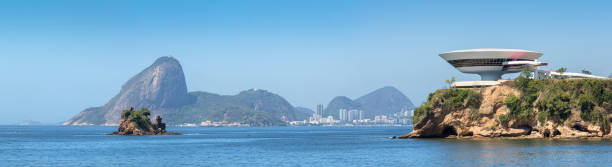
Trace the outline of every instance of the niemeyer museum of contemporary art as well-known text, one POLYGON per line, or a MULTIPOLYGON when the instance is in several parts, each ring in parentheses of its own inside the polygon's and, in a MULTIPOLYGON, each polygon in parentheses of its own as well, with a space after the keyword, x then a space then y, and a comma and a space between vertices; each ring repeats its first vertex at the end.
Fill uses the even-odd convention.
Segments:
POLYGON ((464 73, 479 74, 483 80, 479 81, 470 81, 456 82, 452 84, 452 87, 478 87, 496 85, 501 82, 501 77, 503 74, 520 72, 521 70, 526 68, 534 72, 535 76, 540 78, 544 77, 559 76, 563 76, 569 78, 606 78, 587 74, 567 72, 560 73, 549 70, 541 70, 537 68, 540 66, 545 66, 548 64, 537 60, 544 54, 538 52, 516 49, 471 49, 467 50, 460 50, 443 53, 438 55, 460 71, 464 73))

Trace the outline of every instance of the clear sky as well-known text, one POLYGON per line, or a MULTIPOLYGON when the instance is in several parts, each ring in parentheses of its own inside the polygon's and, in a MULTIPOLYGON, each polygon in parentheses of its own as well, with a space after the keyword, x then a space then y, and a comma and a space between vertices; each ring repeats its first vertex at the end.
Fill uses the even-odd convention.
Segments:
POLYGON ((149 65, 158 57, 172 55, 183 64, 189 91, 202 91, 231 95, 250 88, 265 89, 283 96, 293 105, 314 108, 316 104, 327 104, 334 96, 344 95, 353 99, 383 86, 394 86, 403 92, 417 105, 424 101, 428 93, 445 86, 444 81, 454 75, 459 80, 478 80, 479 76, 460 73, 439 57, 439 53, 460 49, 483 48, 504 48, 525 49, 545 53, 541 60, 550 63, 549 68, 567 67, 571 71, 589 70, 598 75, 609 75, 612 71, 612 3, 608 1, 458 1, 438 2, 331 0, 280 1, 250 0, 222 1, 130 1, 121 0, 87 1, 77 0, 71 1, 57 0, 51 1, 7 0, 0 3, 0 123, 14 123, 29 119, 55 123, 66 120, 88 107, 103 105, 118 92, 123 83, 149 65))

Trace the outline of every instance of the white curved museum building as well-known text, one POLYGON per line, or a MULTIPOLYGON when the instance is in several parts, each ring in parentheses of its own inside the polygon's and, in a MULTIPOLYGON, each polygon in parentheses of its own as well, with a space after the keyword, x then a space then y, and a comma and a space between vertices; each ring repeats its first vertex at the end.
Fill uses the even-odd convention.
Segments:
POLYGON ((539 62, 538 59, 543 55, 542 53, 524 50, 514 49, 471 49, 467 50, 460 50, 443 53, 439 55, 441 57, 461 72, 476 74, 480 75, 483 81, 496 81, 500 79, 503 74, 508 73, 520 72, 522 69, 527 68, 534 69, 538 66, 547 65, 547 63, 539 62))
POLYGON ((460 71, 466 73, 477 74, 481 76, 481 81, 470 81, 456 82, 452 84, 452 87, 478 87, 495 85, 500 83, 499 81, 502 75, 508 73, 514 73, 519 72, 523 69, 528 68, 536 75, 534 77, 539 78, 555 76, 563 76, 569 78, 606 78, 588 74, 565 72, 561 73, 550 70, 539 70, 538 67, 548 65, 548 63, 541 62, 537 60, 544 54, 538 52, 516 49, 469 49, 467 50, 458 50, 439 54, 439 56, 460 71))

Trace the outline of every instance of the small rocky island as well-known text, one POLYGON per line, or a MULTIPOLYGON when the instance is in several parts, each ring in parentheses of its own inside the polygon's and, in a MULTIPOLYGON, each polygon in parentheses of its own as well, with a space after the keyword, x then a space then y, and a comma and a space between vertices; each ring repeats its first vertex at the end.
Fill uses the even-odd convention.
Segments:
POLYGON ((133 107, 128 110, 124 110, 122 113, 120 123, 117 131, 108 134, 111 135, 126 135, 130 136, 149 135, 178 135, 181 133, 175 132, 170 132, 166 131, 166 124, 162 122, 161 116, 157 115, 155 118, 156 123, 151 123, 151 120, 149 119, 150 113, 149 109, 143 108, 135 111, 133 107))
POLYGON ((507 81, 499 85, 482 88, 459 88, 441 89, 431 93, 426 101, 414 111, 413 124, 413 131, 398 138, 497 138, 501 137, 508 138, 612 138, 612 127, 610 123, 612 119, 612 79, 529 79, 529 76, 523 74, 513 81, 507 81))

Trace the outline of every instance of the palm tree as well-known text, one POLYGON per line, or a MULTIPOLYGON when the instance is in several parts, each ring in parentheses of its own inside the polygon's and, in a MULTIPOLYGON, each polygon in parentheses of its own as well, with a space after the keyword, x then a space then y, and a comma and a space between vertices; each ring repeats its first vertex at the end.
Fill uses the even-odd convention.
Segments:
POLYGON ((559 73, 560 73, 561 76, 558 76, 559 79, 564 79, 567 77, 563 76, 563 72, 564 74, 567 70, 567 68, 561 67, 563 68, 559 68, 559 69, 555 71, 559 73))
POLYGON ((454 76, 449 80, 448 78, 445 82, 449 85, 449 88, 452 88, 452 85, 456 80, 454 76))

